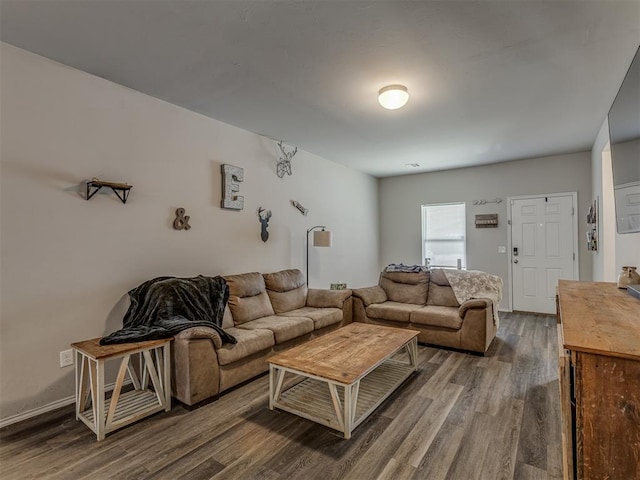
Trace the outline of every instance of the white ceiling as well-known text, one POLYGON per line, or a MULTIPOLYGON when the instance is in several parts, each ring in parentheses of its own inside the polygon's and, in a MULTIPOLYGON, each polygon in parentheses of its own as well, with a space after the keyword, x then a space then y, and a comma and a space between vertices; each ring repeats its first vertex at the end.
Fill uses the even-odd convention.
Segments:
POLYGON ((222 121, 284 142, 379 177, 437 170, 590 149, 640 42, 640 2, 602 1, 422 1, 222 1, 2 0, 0 4, 0 39, 14 45, 222 121), (390 83, 406 84, 412 97, 406 107, 395 111, 383 110, 377 103, 377 90, 390 83), (407 163, 419 163, 419 168, 406 167, 407 163))

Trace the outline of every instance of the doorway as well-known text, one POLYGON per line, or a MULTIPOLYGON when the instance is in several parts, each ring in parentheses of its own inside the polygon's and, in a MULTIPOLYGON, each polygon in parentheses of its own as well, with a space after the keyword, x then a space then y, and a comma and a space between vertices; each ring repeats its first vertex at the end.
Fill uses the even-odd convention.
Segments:
POLYGON ((556 310, 555 302, 556 288, 559 279, 574 280, 579 278, 578 260, 577 193, 566 193, 508 197, 510 280, 510 305, 512 310, 550 314, 554 314, 556 310))

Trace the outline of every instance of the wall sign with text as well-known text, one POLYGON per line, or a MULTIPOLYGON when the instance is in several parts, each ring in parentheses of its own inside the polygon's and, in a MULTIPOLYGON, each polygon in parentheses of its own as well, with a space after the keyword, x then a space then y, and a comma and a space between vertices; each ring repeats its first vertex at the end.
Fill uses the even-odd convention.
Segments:
POLYGON ((498 228, 498 214, 475 214, 475 228, 498 228))
POLYGON ((221 165, 222 183, 222 193, 221 208, 236 210, 242 210, 244 207, 244 197, 236 195, 239 191, 240 187, 239 183, 243 182, 244 178, 243 169, 232 165, 225 164, 221 165))

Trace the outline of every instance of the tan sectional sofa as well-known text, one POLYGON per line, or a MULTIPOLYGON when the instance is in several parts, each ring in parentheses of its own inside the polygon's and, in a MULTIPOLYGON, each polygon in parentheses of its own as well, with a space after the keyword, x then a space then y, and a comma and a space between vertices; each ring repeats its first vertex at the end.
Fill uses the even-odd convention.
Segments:
POLYGON ((217 396, 222 392, 266 371, 268 366, 265 360, 273 353, 336 329, 352 321, 353 308, 351 290, 329 290, 307 289, 304 276, 299 270, 285 270, 271 274, 249 273, 224 277, 228 283, 230 296, 223 322, 223 328, 237 339, 237 345, 222 344, 221 338, 213 329, 196 327, 179 332, 172 345, 172 370, 173 396, 183 403, 190 406, 217 396))
POLYGON ((496 334, 497 327, 494 323, 492 300, 482 298, 465 301, 462 305, 458 302, 446 276, 440 268, 429 271, 413 272, 382 272, 377 286, 353 290, 354 321, 414 329, 420 331, 418 341, 422 343, 448 347, 482 353, 485 353, 496 334))

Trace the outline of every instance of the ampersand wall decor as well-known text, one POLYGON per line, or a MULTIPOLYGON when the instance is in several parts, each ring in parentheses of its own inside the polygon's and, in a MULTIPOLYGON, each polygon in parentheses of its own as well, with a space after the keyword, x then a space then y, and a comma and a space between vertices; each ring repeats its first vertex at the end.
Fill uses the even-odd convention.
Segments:
POLYGON ((185 208, 178 208, 176 211, 176 217, 173 223, 174 229, 179 230, 189 230, 191 227, 188 222, 189 222, 190 216, 185 216, 185 208))

